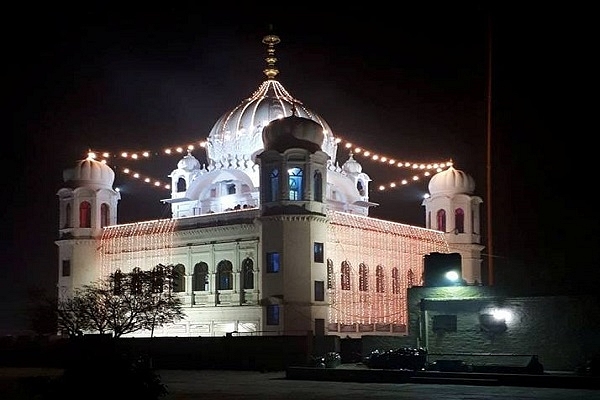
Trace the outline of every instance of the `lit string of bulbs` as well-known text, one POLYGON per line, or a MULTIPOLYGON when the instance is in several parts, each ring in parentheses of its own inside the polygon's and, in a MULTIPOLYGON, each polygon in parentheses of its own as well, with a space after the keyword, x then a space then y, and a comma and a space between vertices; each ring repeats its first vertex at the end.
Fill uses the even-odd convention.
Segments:
MULTIPOLYGON (((404 168, 409 168, 417 172, 409 179, 403 179, 378 186, 378 190, 383 191, 406 185, 412 182, 417 182, 424 178, 428 177, 453 165, 452 160, 437 162, 424 163, 405 161, 400 161, 390 157, 381 155, 353 144, 338 137, 336 140, 337 144, 342 143, 343 147, 351 151, 353 155, 365 157, 365 159, 387 165, 391 167, 404 168)), ((110 158, 118 157, 122 159, 135 160, 148 159, 154 154, 159 154, 148 151, 123 151, 113 154, 110 152, 98 152, 90 150, 88 156, 95 159, 101 158, 101 161, 108 163, 110 158)), ((156 187, 160 187, 169 190, 171 185, 136 171, 128 167, 124 167, 119 170, 124 174, 134 179, 139 179, 156 187)), ((164 149, 162 153, 165 155, 174 155, 206 147, 206 142, 202 141, 197 144, 189 144, 185 146, 178 146, 164 149)))

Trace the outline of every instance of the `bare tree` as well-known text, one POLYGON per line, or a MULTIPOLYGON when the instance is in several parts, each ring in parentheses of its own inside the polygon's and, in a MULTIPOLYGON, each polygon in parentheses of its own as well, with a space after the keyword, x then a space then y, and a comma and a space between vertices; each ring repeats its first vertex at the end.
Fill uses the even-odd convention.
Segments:
POLYGON ((130 273, 124 273, 117 271, 104 280, 87 285, 75 291, 73 297, 59 300, 58 309, 59 328, 70 334, 76 334, 81 331, 103 333, 111 332, 115 338, 145 329, 150 330, 152 336, 156 327, 177 321, 184 317, 181 299, 172 292, 174 273, 172 266, 157 265, 152 271, 146 271, 136 268, 130 273))

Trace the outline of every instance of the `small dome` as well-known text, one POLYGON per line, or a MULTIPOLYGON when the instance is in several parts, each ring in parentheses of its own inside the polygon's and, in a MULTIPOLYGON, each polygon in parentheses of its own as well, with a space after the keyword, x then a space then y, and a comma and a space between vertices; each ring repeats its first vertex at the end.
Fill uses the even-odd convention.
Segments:
POLYGON ((199 169, 201 168, 200 163, 191 153, 188 149, 188 153, 179 161, 177 165, 179 169, 182 169, 189 172, 195 170, 199 169))
POLYGON ((265 150, 274 150, 281 152, 291 148, 302 148, 310 151, 313 153, 321 149, 324 137, 323 127, 319 123, 307 118, 293 115, 285 118, 279 119, 273 121, 263 129, 262 136, 265 150))
POLYGON ((357 161, 353 158, 353 154, 351 153, 350 152, 349 158, 342 166, 342 170, 347 173, 350 174, 360 174, 362 171, 362 165, 357 161))
POLYGON ((475 189, 475 183, 473 178, 469 175, 462 171, 458 170, 451 166, 451 167, 434 175, 431 179, 428 186, 431 195, 438 194, 446 194, 450 195, 457 194, 472 194, 475 189))
POLYGON ((114 172, 106 163, 98 161, 90 157, 77 162, 74 168, 64 170, 63 175, 63 179, 65 183, 69 183, 73 185, 73 187, 84 186, 89 186, 93 188, 111 188, 114 182, 115 174, 114 172))

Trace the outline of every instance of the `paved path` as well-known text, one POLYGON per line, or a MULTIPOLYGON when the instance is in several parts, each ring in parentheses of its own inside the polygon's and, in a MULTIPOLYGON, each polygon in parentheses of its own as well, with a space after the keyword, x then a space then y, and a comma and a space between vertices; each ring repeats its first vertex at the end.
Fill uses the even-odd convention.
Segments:
POLYGON ((405 399, 418 400, 574 400, 600 400, 600 390, 585 389, 541 388, 502 386, 481 386, 434 384, 413 384, 365 383, 293 380, 286 379, 285 372, 224 371, 204 370, 160 370, 159 374, 163 383, 167 385, 169 392, 164 400, 210 399, 229 400, 233 399, 264 400, 352 400, 390 399, 399 400, 405 399))

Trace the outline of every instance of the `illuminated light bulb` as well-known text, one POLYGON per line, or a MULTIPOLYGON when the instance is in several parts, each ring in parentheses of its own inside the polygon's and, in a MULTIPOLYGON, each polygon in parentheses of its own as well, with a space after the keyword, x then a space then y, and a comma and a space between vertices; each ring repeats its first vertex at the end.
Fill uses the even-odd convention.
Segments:
POLYGON ((138 155, 134 153, 134 154, 131 155, 131 158, 134 159, 138 159, 138 155))
POLYGON ((352 144, 350 143, 346 143, 345 147, 348 148, 352 147, 352 144))
POLYGON ((190 144, 190 145, 187 146, 187 149, 190 150, 194 150, 194 146, 190 144))
POLYGON ((379 158, 379 156, 377 155, 373 155, 372 158, 372 160, 378 160, 379 158))
POLYGON ((412 164, 412 168, 414 169, 418 169, 418 164, 412 164))
POLYGON ((122 190, 118 187, 114 189, 116 190, 115 191, 119 192, 122 190))
POLYGON ((415 181, 419 180, 419 177, 415 175, 415 177, 414 175, 412 179, 414 180, 412 181, 415 181))
POLYGON ((362 154, 366 157, 370 156, 371 153, 368 151, 366 151, 362 154))
POLYGON ((390 187, 394 188, 395 186, 396 188, 396 183, 392 182, 390 185, 390 187))
POLYGON ((124 168, 123 171, 125 174, 129 174, 130 172, 131 171, 127 168, 124 168))
POLYGON ((405 162, 404 166, 406 167, 410 167, 412 165, 408 162, 405 162))
POLYGON ((107 152, 103 152, 105 153, 102 153, 102 157, 107 158, 111 157, 109 156, 111 155, 107 152))
POLYGON ((381 185, 379 187, 380 192, 381 191, 385 190, 385 186, 381 185))
POLYGON ((163 151, 167 154, 171 154, 172 150, 171 152, 171 149, 166 149, 163 151))
POLYGON ((430 195, 431 194, 427 193, 423 195, 423 198, 427 199, 428 197, 429 199, 430 195))
POLYGON ((387 158, 385 157, 381 157, 380 162, 386 162, 387 160, 387 158))
POLYGON ((433 168, 438 168, 439 166, 439 164, 435 163, 434 165, 433 163, 433 168))
POLYGON ((361 153, 362 151, 363 150, 359 147, 357 147, 354 149, 354 153, 361 153))
POLYGON ((155 181, 154 184, 154 186, 158 187, 162 185, 161 184, 159 181, 155 181))
POLYGON ((149 178, 145 178, 144 181, 144 182, 149 183, 150 181, 150 179, 149 178))
POLYGON ((404 179, 400 182, 404 185, 408 184, 408 181, 405 179, 404 179))
POLYGON ((206 146, 206 142, 202 141, 204 142, 200 142, 200 147, 205 148, 206 146))
POLYGON ((339 143, 343 140, 342 139, 338 138, 335 138, 335 143, 339 143))
POLYGON ((121 157, 126 158, 128 157, 128 153, 126 152, 122 152, 121 155, 121 157))
POLYGON ((182 153, 183 152, 183 148, 179 147, 177 149, 176 147, 176 151, 179 153, 182 153))
POLYGON ((139 178, 140 177, 138 173, 134 173, 133 176, 135 178, 139 178))
POLYGON ((164 189, 169 189, 172 187, 168 184, 167 183, 164 187, 166 188, 164 189))
POLYGON ((426 176, 430 176, 432 174, 428 171, 427 171, 423 174, 426 176))
POLYGON ((419 167, 419 169, 425 169, 425 165, 423 164, 422 163, 419 167))
POLYGON ((390 159, 389 162, 390 165, 393 165, 397 162, 393 159, 390 159))
POLYGON ((150 156, 149 152, 145 151, 142 153, 142 156, 147 158, 148 157, 150 156))

